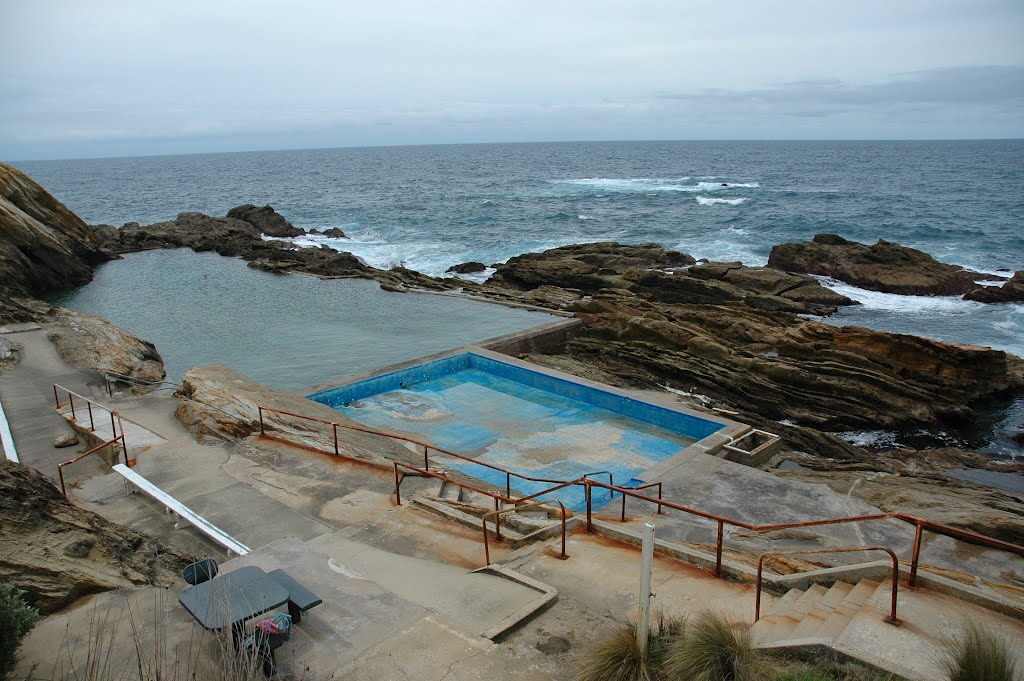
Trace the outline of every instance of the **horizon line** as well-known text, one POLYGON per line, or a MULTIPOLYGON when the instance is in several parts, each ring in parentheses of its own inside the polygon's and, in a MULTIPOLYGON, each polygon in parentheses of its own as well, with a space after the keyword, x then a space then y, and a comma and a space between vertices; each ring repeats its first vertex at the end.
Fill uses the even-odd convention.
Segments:
POLYGON ((551 140, 500 142, 458 142, 321 146, 252 149, 246 150, 216 150, 199 152, 139 154, 116 156, 82 156, 22 159, 1 162, 9 164, 63 161, 79 161, 215 155, 265 153, 281 153, 301 151, 321 151, 428 147, 575 144, 636 144, 669 143, 817 143, 825 142, 844 143, 916 143, 955 142, 1015 142, 1024 141, 1024 137, 967 137, 961 138, 821 138, 755 139, 742 138, 724 139, 625 139, 585 140, 551 140))

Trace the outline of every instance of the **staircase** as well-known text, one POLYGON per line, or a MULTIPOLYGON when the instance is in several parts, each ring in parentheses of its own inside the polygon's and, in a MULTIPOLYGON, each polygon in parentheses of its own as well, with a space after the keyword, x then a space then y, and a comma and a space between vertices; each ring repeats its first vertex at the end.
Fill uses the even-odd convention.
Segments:
POLYGON ((829 588, 815 584, 806 590, 792 589, 772 605, 751 630, 755 641, 762 645, 806 639, 825 639, 834 641, 840 638, 854 617, 865 608, 873 609, 872 602, 877 591, 881 589, 885 592, 884 597, 888 600, 890 584, 862 578, 855 586, 842 582, 836 582, 829 588))
MULTIPOLYGON (((461 486, 455 481, 441 480, 436 493, 423 493, 411 499, 414 504, 445 518, 480 531, 483 514, 494 510, 493 498, 461 486)), ((540 508, 534 507, 530 509, 501 515, 502 539, 513 550, 531 541, 546 539, 559 533, 561 526, 560 515, 556 506, 540 508)), ((512 508, 512 504, 500 502, 498 507, 502 510, 512 508)), ((493 515, 487 522, 489 528, 493 528, 493 515)))

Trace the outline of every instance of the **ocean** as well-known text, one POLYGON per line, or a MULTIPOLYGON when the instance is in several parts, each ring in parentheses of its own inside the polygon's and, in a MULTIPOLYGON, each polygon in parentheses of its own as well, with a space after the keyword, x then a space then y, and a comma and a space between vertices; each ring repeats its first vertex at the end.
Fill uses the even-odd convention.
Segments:
MULTIPOLYGON (((1024 140, 1003 141, 810 142, 647 142, 491 144, 356 148, 27 162, 14 162, 90 224, 147 223, 171 219, 184 210, 219 215, 241 203, 269 204, 299 227, 316 228, 341 227, 350 239, 299 239, 299 243, 321 243, 352 252, 378 268, 401 265, 439 276, 450 266, 470 259, 492 264, 524 252, 589 241, 656 242, 704 258, 764 265, 773 244, 806 240, 824 231, 867 243, 885 239, 924 250, 940 260, 982 271, 1005 273, 1024 268, 1024 140)), ((825 281, 863 303, 829 321, 990 346, 1024 357, 1024 304, 987 305, 959 300, 881 294, 825 281)), ((1019 402, 1002 414, 1015 424, 1024 419, 1024 407, 1019 402)), ((1020 452, 1007 440, 990 444, 994 451, 1020 452)))

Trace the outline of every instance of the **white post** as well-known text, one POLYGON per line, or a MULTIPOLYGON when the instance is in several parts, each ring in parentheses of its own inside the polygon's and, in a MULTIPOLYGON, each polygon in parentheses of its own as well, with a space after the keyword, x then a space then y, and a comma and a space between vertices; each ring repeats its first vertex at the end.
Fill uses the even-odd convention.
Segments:
POLYGON ((646 520, 643 524, 642 551, 642 561, 639 606, 639 619, 637 629, 637 645, 642 657, 646 657, 648 645, 651 586, 655 525, 646 520))

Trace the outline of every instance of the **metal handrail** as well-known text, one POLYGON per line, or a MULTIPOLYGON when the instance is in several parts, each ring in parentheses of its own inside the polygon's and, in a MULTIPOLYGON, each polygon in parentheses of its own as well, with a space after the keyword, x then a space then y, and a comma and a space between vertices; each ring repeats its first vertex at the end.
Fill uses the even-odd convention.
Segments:
MULTIPOLYGON (((532 500, 537 496, 543 495, 577 482, 575 481, 561 484, 553 488, 545 490, 530 496, 517 499, 504 496, 498 493, 470 483, 456 480, 436 471, 421 469, 403 462, 394 461, 396 500, 396 505, 401 505, 400 485, 405 476, 399 472, 400 468, 407 469, 418 474, 448 482, 492 498, 494 502, 495 509, 484 515, 496 514, 494 531, 496 540, 501 541, 501 534, 500 515, 502 511, 499 505, 503 502, 513 504, 518 508, 522 502, 532 500)), ((540 506, 552 503, 557 504, 561 508, 562 530, 562 553, 565 558, 566 526, 567 513, 562 502, 556 500, 552 502, 546 501, 534 501, 527 507, 540 506)), ((485 554, 488 559, 486 564, 490 564, 488 542, 486 534, 486 522, 484 522, 484 530, 485 554)), ((509 512, 517 509, 504 509, 509 512)))
MULTIPOLYGON (((592 487, 598 487, 623 494, 621 520, 625 521, 625 504, 627 495, 657 505, 659 514, 666 507, 717 522, 716 558, 715 575, 721 576, 724 529, 725 524, 754 532, 895 519, 915 525, 916 529, 908 580, 910 587, 916 586, 922 535, 924 529, 965 541, 1015 553, 1024 556, 1024 547, 1016 544, 907 514, 894 512, 789 523, 759 525, 725 517, 663 499, 660 481, 633 488, 605 484, 585 477, 570 481, 564 481, 530 476, 437 447, 413 438, 359 426, 344 424, 258 405, 261 435, 267 435, 262 412, 267 411, 333 426, 335 455, 339 455, 337 427, 390 438, 423 447, 424 465, 423 473, 429 473, 429 450, 474 463, 506 474, 506 499, 511 498, 511 476, 535 482, 556 483, 555 490, 572 485, 584 485, 587 510, 587 531, 592 532, 592 487), (634 491, 655 486, 659 489, 658 499, 634 491)), ((553 490, 546 490, 528 498, 548 493, 553 490)), ((469 488, 466 484, 456 483, 469 488)))
POLYGON ((92 408, 93 404, 109 412, 111 420, 112 435, 116 436, 118 430, 115 424, 115 418, 120 420, 120 415, 116 412, 108 407, 96 401, 70 390, 65 387, 58 384, 52 384, 55 401, 55 410, 59 412, 63 406, 70 406, 72 418, 77 423, 77 413, 75 408, 74 397, 78 397, 85 402, 89 414, 90 432, 95 432, 95 425, 94 416, 92 408), (61 402, 58 395, 58 388, 68 394, 68 402, 64 403, 61 402))
POLYGON ((760 615, 760 607, 762 587, 762 573, 764 558, 771 556, 815 554, 870 551, 885 551, 892 560, 892 577, 890 614, 883 621, 898 627, 903 623, 897 616, 898 580, 899 572, 897 555, 888 547, 867 546, 865 547, 836 547, 816 549, 777 551, 767 552, 760 555, 758 563, 754 623, 758 622, 760 615))
POLYGON ((151 388, 154 386, 163 384, 164 387, 158 388, 154 390, 162 390, 170 388, 178 389, 182 387, 181 384, 163 379, 151 381, 137 378, 116 372, 112 371, 104 371, 103 376, 108 395, 113 398, 113 394, 110 377, 112 377, 119 382, 133 384, 151 388))
MULTIPOLYGON (((550 502, 535 501, 522 506, 518 505, 512 508, 485 512, 482 516, 482 527, 484 540, 485 556, 485 565, 490 565, 489 548, 489 544, 486 523, 488 516, 494 515, 496 528, 498 525, 500 515, 507 513, 517 512, 530 508, 547 505, 550 502)), ((561 553, 556 557, 562 560, 567 560, 569 557, 566 551, 566 510, 561 501, 553 501, 559 506, 561 513, 561 553)))
POLYGON ((356 425, 339 423, 283 410, 257 405, 259 413, 260 430, 261 436, 266 436, 266 427, 263 416, 264 411, 302 419, 332 426, 335 455, 340 455, 337 432, 338 428, 385 437, 423 447, 424 468, 429 470, 429 452, 432 451, 459 459, 503 473, 506 477, 506 496, 511 496, 511 477, 515 477, 526 481, 554 484, 563 484, 566 480, 544 478, 526 475, 491 463, 476 460, 468 456, 447 450, 415 438, 356 425))
POLYGON ((123 430, 121 435, 95 446, 82 454, 68 461, 58 464, 58 473, 61 487, 62 495, 67 498, 66 484, 62 468, 75 463, 102 449, 115 444, 119 441, 121 442, 122 450, 124 457, 125 465, 128 465, 127 451, 124 439, 123 430))
MULTIPOLYGON (((907 514, 895 512, 787 523, 759 525, 714 514, 659 498, 657 499, 633 492, 628 488, 619 487, 615 490, 638 499, 714 521, 717 525, 716 562, 715 575, 721 576, 723 540, 723 529, 725 524, 758 533, 779 530, 860 522, 896 519, 917 526, 908 581, 909 586, 915 586, 920 554, 922 529, 925 529, 973 543, 1024 555, 1024 547, 992 537, 964 530, 907 514)), ((587 506, 587 530, 592 532, 592 520, 591 487, 604 487, 603 483, 585 479, 587 506)))

